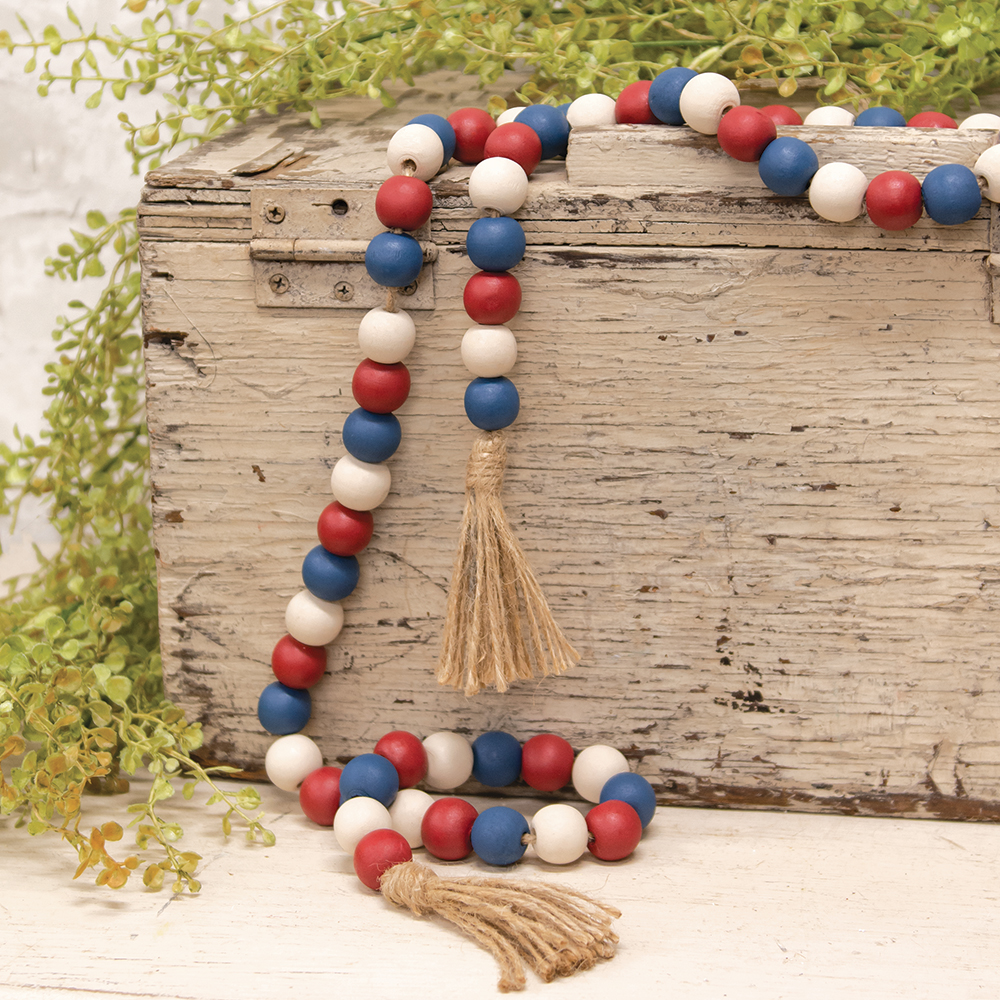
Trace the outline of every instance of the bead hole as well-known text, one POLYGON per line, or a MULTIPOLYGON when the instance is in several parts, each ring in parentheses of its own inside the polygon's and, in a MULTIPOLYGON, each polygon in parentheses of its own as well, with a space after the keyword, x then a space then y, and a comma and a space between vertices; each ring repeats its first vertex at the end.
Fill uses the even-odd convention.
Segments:
POLYGON ((331 206, 332 214, 339 216, 343 216, 347 214, 349 207, 347 202, 342 199, 337 199, 333 201, 331 206))

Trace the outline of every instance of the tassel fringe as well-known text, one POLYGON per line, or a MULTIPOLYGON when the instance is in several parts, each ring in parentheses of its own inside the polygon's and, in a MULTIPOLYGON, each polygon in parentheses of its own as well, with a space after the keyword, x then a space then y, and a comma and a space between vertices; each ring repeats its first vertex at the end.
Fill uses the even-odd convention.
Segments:
POLYGON ((503 693, 513 680, 561 673, 579 661, 579 654, 573 649, 554 620, 543 593, 507 520, 501 497, 506 460, 506 442, 502 432, 481 432, 474 444, 466 472, 466 504, 449 595, 446 626, 437 674, 438 682, 474 694, 489 686, 503 693))
POLYGON ((501 970, 498 988, 501 992, 522 990, 525 985, 525 962, 546 982, 581 971, 613 956, 619 938, 611 929, 612 919, 622 916, 617 909, 597 902, 573 890, 537 882, 486 877, 440 878, 430 869, 413 861, 392 866, 381 877, 381 895, 396 905, 408 907, 415 915, 436 914, 445 918, 493 954, 501 970))

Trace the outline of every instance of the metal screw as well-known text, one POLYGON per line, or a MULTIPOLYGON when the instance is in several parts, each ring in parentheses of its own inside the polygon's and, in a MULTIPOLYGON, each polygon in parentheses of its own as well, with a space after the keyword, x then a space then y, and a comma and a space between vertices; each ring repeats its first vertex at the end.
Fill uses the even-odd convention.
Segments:
POLYGON ((340 301, 348 301, 352 299, 354 295, 354 289, 353 285, 345 281, 341 281, 335 286, 334 293, 336 299, 340 301))
POLYGON ((264 210, 264 215, 266 220, 272 223, 281 223, 285 217, 285 211, 283 207, 279 205, 267 205, 264 210))
POLYGON ((414 281, 406 286, 399 289, 401 295, 412 296, 417 290, 418 286, 418 282, 414 281))
POLYGON ((273 293, 280 295, 286 293, 290 287, 290 283, 285 275, 281 273, 275 273, 269 277, 269 286, 273 293))

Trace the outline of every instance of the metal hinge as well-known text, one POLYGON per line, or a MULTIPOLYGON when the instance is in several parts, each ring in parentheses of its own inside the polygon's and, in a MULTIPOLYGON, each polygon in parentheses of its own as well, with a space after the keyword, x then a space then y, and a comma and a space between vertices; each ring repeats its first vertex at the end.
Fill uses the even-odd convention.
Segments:
MULTIPOLYGON (((251 191, 252 233, 250 248, 257 306, 291 308, 371 308, 385 303, 386 289, 372 281, 364 266, 364 254, 371 237, 384 229, 375 212, 376 189, 265 189, 251 191)), ((434 309, 433 264, 438 255, 438 247, 427 239, 429 226, 414 233, 421 245, 425 265, 415 283, 399 291, 406 309, 434 309)))

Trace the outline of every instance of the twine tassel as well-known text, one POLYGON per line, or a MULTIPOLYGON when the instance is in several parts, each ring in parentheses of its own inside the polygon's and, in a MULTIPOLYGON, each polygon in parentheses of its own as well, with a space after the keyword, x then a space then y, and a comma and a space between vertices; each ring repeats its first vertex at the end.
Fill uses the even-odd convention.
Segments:
POLYGON ((437 676, 439 683, 458 688, 471 695, 488 686, 504 693, 512 681, 564 672, 580 658, 556 624, 543 593, 507 520, 501 496, 506 460, 506 444, 503 432, 483 432, 475 440, 466 473, 466 504, 447 606, 447 618, 437 676))
POLYGON ((617 909, 595 901, 574 890, 527 881, 485 877, 439 878, 432 870, 412 861, 390 867, 381 877, 381 895, 396 905, 405 906, 417 915, 436 914, 449 921, 492 953, 502 971, 497 986, 502 993, 525 988, 525 962, 546 982, 592 967, 598 961, 612 958, 619 937, 611 929, 611 921, 621 915, 617 909))

